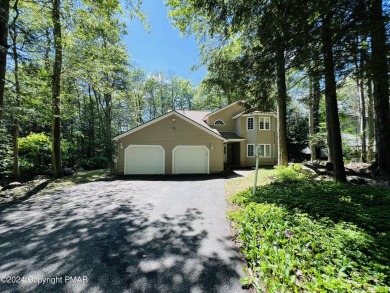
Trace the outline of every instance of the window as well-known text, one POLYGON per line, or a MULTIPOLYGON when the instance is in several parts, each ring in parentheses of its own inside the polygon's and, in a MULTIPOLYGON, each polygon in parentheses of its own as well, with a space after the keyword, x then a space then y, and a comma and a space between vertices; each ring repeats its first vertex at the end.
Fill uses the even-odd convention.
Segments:
POLYGON ((265 157, 271 157, 271 151, 270 144, 260 144, 259 146, 260 150, 260 154, 259 156, 264 158, 265 157))
POLYGON ((270 130, 270 117, 259 117, 259 129, 262 130, 270 130))
POLYGON ((253 130, 254 128, 254 118, 252 117, 248 117, 247 120, 247 130, 253 130))
POLYGON ((219 125, 222 126, 226 124, 221 120, 216 120, 214 123, 214 125, 219 125))
POLYGON ((247 157, 254 157, 255 152, 254 148, 254 144, 247 144, 247 157))

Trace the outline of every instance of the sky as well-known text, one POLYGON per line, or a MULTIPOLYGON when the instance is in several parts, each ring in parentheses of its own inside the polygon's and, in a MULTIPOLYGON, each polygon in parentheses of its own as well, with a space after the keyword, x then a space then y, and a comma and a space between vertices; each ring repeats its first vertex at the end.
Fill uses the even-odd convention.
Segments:
POLYGON ((194 37, 179 37, 179 30, 174 27, 168 17, 168 8, 164 5, 163 0, 144 0, 142 9, 147 16, 151 28, 149 32, 144 28, 138 19, 128 21, 128 34, 123 37, 134 65, 142 68, 148 72, 163 71, 191 80, 194 84, 198 84, 203 78, 206 71, 204 67, 192 72, 191 68, 198 63, 200 58, 196 42, 194 37))

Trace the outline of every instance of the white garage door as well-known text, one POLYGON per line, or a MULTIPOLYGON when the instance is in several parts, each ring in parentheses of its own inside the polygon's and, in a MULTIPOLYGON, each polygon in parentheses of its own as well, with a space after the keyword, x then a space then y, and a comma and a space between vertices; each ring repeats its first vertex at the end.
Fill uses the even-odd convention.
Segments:
POLYGON ((126 148, 125 153, 125 174, 165 174, 165 150, 159 145, 131 145, 126 148))
POLYGON ((176 146, 173 151, 173 174, 209 174, 209 151, 207 147, 203 146, 176 146))

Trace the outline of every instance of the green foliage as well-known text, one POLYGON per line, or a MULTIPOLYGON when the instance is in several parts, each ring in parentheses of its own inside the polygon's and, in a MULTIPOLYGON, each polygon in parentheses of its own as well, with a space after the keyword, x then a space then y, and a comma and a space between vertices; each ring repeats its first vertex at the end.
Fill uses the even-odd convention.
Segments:
POLYGON ((249 276, 242 281, 254 286, 258 291, 279 292, 388 292, 390 288, 390 280, 387 275, 390 270, 390 216, 387 212, 390 208, 390 189, 355 186, 329 181, 315 181, 302 177, 297 167, 278 169, 276 182, 260 187, 254 196, 249 189, 238 194, 231 200, 242 207, 229 213, 239 234, 238 238, 243 243, 242 250, 249 263, 249 276))
POLYGON ((87 170, 104 169, 106 169, 108 166, 108 159, 105 157, 93 157, 85 159, 84 159, 80 161, 80 166, 87 170))
POLYGON ((282 166, 276 166, 275 169, 277 170, 275 176, 275 182, 283 183, 283 184, 287 183, 291 183, 304 181, 308 179, 305 175, 299 172, 300 169, 302 165, 300 164, 295 164, 293 165, 288 167, 282 166))
POLYGON ((49 137, 44 133, 31 133, 27 136, 19 139, 20 168, 22 172, 30 175, 39 171, 50 168, 51 164, 51 141, 49 137))
POLYGON ((0 179, 11 175, 13 160, 12 155, 11 138, 4 127, 4 126, 2 122, 4 121, 0 121, 0 179))
POLYGON ((343 150, 343 154, 344 160, 345 163, 353 161, 356 162, 360 160, 360 153, 358 148, 351 146, 349 142, 344 140, 342 143, 343 150))
POLYGON ((289 156, 289 160, 299 161, 303 161, 303 157, 302 150, 309 145, 309 125, 307 117, 303 116, 299 107, 294 107, 288 111, 287 120, 287 145, 289 156))

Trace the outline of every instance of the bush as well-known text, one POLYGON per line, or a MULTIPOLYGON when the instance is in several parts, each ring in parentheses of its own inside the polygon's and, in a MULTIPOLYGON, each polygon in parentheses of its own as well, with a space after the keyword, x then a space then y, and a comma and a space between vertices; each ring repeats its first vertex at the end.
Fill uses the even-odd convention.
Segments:
POLYGON ((93 157, 81 160, 80 162, 80 166, 87 170, 102 169, 104 169, 108 167, 108 159, 105 157, 100 156, 98 157, 93 157))
POLYGON ((31 133, 27 136, 19 139, 19 146, 20 166, 22 173, 33 174, 39 171, 50 168, 51 164, 52 157, 51 146, 51 141, 49 137, 44 133, 31 133))
POLYGON ((294 164, 294 165, 287 167, 281 166, 277 166, 275 167, 277 171, 275 175, 276 179, 276 182, 283 183, 287 183, 298 182, 307 179, 307 176, 306 176, 302 173, 300 171, 302 165, 300 164, 294 164))

